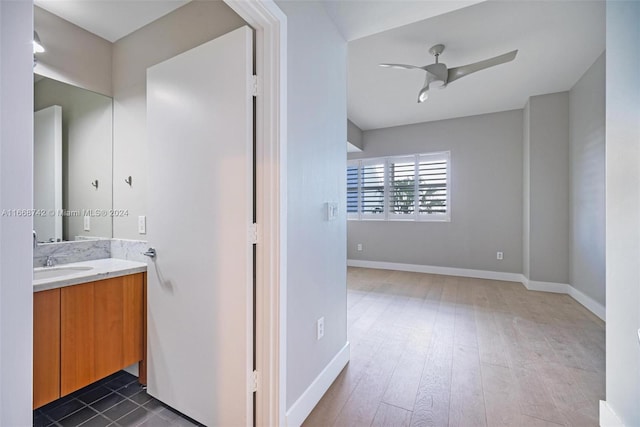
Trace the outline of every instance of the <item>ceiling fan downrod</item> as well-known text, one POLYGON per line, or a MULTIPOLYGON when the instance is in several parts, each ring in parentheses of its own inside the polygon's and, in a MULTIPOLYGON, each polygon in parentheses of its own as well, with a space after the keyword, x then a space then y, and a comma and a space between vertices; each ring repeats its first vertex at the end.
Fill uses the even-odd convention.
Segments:
POLYGON ((445 47, 443 44, 438 44, 433 46, 429 49, 429 53, 434 56, 435 56, 435 63, 437 64, 439 61, 439 55, 444 51, 445 47))

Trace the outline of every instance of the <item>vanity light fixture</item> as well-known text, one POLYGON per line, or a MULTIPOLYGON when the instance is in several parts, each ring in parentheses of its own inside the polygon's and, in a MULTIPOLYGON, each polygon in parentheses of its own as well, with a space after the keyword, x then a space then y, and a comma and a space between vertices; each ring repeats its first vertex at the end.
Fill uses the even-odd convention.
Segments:
POLYGON ((34 30, 33 39, 33 52, 34 54, 38 53, 42 53, 46 51, 41 41, 40 40, 38 33, 34 30))
POLYGON ((37 63, 36 53, 40 53, 45 52, 45 49, 43 45, 40 40, 38 33, 34 30, 33 39, 32 44, 33 42, 33 65, 34 69, 37 63))

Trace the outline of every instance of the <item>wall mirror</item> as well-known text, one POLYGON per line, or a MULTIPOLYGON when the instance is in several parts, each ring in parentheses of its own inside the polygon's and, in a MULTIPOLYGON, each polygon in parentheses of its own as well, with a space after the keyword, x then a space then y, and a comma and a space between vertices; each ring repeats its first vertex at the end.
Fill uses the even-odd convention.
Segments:
POLYGON ((112 238, 112 166, 113 101, 110 97, 34 74, 34 228, 40 243, 48 243, 95 238, 112 238))

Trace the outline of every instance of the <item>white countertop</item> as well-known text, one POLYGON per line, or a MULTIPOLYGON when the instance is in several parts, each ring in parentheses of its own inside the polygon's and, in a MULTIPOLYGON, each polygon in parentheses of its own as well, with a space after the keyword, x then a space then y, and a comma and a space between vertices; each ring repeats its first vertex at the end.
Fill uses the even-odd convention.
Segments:
POLYGON ((35 270, 44 270, 56 268, 77 267, 93 267, 89 270, 83 270, 71 273, 63 276, 33 280, 33 288, 34 292, 52 289, 116 277, 143 272, 147 271, 147 264, 140 262, 112 258, 94 260, 65 264, 60 264, 53 267, 46 267, 36 268, 35 270))

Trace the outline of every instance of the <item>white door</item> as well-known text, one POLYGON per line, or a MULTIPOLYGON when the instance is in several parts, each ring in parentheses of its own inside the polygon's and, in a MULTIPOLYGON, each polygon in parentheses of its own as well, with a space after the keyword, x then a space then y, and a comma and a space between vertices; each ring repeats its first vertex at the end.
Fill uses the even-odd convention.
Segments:
POLYGON ((62 110, 60 106, 54 105, 34 113, 34 208, 41 213, 33 217, 33 229, 37 232, 38 240, 43 242, 58 241, 62 240, 62 217, 60 213, 62 209, 62 110))
POLYGON ((147 119, 149 160, 147 239, 158 255, 148 263, 148 393, 199 422, 209 426, 240 426, 253 424, 253 400, 250 381, 253 364, 253 253, 248 231, 253 218, 253 164, 252 33, 248 27, 243 27, 147 69, 147 119))

